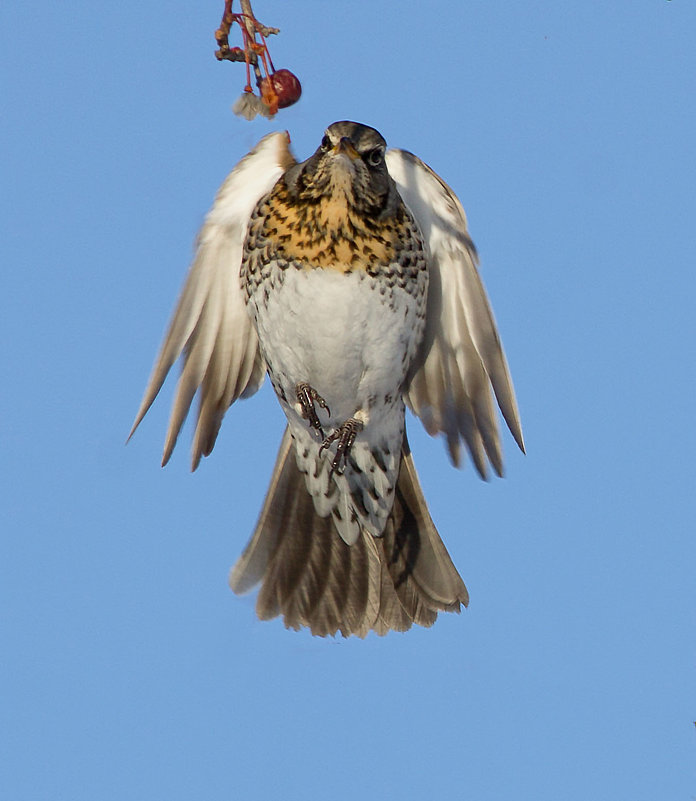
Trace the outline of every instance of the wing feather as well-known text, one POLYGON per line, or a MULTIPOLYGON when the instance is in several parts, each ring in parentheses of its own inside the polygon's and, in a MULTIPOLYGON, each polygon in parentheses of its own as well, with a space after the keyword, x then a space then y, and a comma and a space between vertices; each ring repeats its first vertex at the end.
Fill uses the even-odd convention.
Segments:
POLYGON ((402 198, 421 230, 426 246, 430 279, 425 333, 420 352, 413 367, 405 395, 406 403, 422 421, 429 434, 444 433, 452 462, 460 464, 460 444, 463 440, 479 473, 485 478, 488 460, 498 475, 502 474, 502 453, 492 390, 505 420, 517 444, 524 452, 524 443, 514 390, 500 339, 487 296, 477 269, 478 257, 468 233, 465 213, 454 192, 422 161, 408 151, 388 150, 387 166, 402 198))
POLYGON ((198 237, 195 257, 154 367, 129 437, 133 434, 157 396, 171 368, 183 353, 183 366, 172 408, 164 449, 163 464, 169 459, 196 392, 200 391, 200 402, 192 450, 192 470, 197 467, 202 456, 211 453, 224 413, 237 398, 250 396, 260 387, 265 375, 265 365, 239 280, 243 245, 250 216, 257 203, 295 161, 289 149, 287 133, 275 133, 267 136, 234 168, 221 187, 198 237))

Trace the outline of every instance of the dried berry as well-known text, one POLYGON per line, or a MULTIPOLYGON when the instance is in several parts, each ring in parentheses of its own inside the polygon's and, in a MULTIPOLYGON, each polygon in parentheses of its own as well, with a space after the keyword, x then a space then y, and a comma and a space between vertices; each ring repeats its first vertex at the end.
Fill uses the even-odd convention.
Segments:
POLYGON ((300 98, 302 90, 299 79, 290 71, 286 69, 279 69, 260 81, 259 87, 265 100, 269 95, 273 93, 277 96, 277 108, 284 108, 296 103, 300 98), (268 89, 272 88, 272 93, 268 89))

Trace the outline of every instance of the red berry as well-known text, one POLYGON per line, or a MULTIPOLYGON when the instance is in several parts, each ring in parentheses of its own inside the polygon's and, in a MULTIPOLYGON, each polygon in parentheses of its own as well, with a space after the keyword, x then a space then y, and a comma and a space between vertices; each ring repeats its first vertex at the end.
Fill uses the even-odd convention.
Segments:
POLYGON ((267 93, 266 90, 269 80, 278 99, 277 103, 279 108, 285 108, 295 103, 299 100, 302 91, 300 82, 296 76, 290 71, 286 69, 279 69, 266 78, 261 81, 260 86, 261 92, 264 97, 267 93))

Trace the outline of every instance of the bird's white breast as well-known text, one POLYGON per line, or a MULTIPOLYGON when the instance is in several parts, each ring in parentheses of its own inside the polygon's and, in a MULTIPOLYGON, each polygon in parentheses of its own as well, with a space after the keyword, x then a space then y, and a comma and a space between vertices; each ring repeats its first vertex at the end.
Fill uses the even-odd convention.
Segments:
POLYGON ((285 394, 289 402, 293 404, 296 384, 307 381, 329 404, 332 422, 343 422, 359 410, 382 404, 386 396, 394 397, 401 389, 401 384, 420 339, 423 327, 419 323, 416 298, 398 286, 389 287, 383 278, 372 277, 363 271, 342 272, 320 269, 299 269, 291 265, 283 271, 276 265, 272 267, 276 280, 256 288, 250 299, 259 338, 273 381, 285 394))

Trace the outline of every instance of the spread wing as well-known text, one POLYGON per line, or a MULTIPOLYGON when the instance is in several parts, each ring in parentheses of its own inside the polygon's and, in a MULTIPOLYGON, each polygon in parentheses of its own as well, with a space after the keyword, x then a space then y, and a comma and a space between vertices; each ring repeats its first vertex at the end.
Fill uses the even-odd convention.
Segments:
POLYGON ((295 161, 289 150, 287 133, 275 133, 267 136, 237 165, 224 182, 198 236, 195 257, 154 367, 130 435, 134 432, 158 394, 170 369, 183 352, 183 366, 171 413, 163 455, 163 466, 168 461, 195 394, 200 389, 200 403, 192 450, 192 469, 196 469, 202 456, 212 451, 223 416, 228 408, 237 398, 251 396, 261 385, 265 375, 265 366, 251 318, 247 312, 239 277, 243 245, 250 216, 256 204, 295 161))
POLYGON ((407 151, 389 150, 386 157, 388 169, 404 202, 421 229, 427 252, 430 283, 429 287, 425 336, 405 393, 406 404, 421 420, 429 434, 444 433, 452 461, 459 467, 461 440, 465 443, 480 475, 486 477, 488 459, 498 475, 502 475, 502 454, 496 413, 491 388, 509 428, 520 448, 525 451, 513 386, 492 312, 476 266, 478 261, 475 248, 468 234, 464 210, 451 188, 417 157, 407 151))

